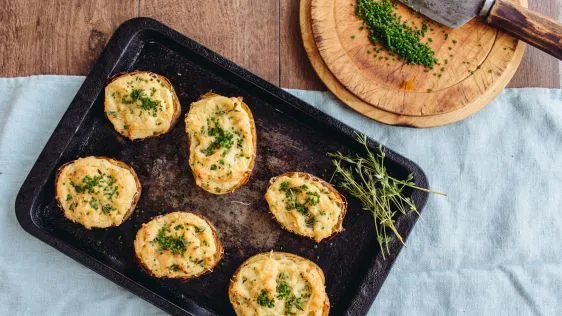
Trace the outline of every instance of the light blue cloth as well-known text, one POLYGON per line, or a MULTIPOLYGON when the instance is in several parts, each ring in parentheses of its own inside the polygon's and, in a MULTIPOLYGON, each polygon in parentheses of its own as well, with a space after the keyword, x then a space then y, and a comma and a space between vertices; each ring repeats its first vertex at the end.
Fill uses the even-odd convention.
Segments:
MULTIPOLYGON (((433 129, 416 129, 386 126, 364 118, 341 104, 328 93, 290 90, 294 94, 415 161, 424 169, 433 188, 448 193, 447 197, 431 196, 421 219, 417 224, 371 309, 371 315, 562 315, 562 161, 562 91, 543 89, 509 89, 479 113, 461 123, 433 129)), ((40 76, 26 78, 0 79, 0 200, 0 294, 0 315, 157 315, 161 311, 93 272, 21 230, 14 214, 14 201, 18 190, 41 150, 82 82, 84 77, 40 76)))

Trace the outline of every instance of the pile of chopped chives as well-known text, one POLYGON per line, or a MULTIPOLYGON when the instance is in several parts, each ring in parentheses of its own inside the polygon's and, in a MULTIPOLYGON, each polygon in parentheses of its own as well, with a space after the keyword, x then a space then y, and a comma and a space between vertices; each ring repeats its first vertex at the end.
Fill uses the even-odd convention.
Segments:
POLYGON ((395 7, 390 0, 357 0, 356 15, 363 20, 369 32, 369 38, 374 44, 379 43, 388 51, 395 54, 401 59, 410 64, 422 65, 428 68, 432 69, 438 61, 435 57, 435 52, 425 43, 420 42, 427 31, 427 25, 424 23, 420 29, 408 26, 395 11, 395 7))

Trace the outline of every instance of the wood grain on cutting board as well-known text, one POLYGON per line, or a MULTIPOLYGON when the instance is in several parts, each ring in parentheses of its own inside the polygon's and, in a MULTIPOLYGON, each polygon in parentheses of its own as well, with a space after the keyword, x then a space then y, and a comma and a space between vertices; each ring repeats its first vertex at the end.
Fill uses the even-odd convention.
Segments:
POLYGON ((396 12, 413 27, 421 28, 423 22, 428 24, 424 40, 435 52, 438 61, 432 69, 419 65, 410 65, 395 55, 388 52, 379 44, 372 44, 369 38, 369 32, 363 25, 363 21, 356 16, 356 0, 311 0, 311 23, 315 41, 324 62, 340 83, 355 95, 367 103, 385 111, 401 115, 416 116, 425 116, 446 113, 490 99, 487 94, 496 95, 509 81, 521 61, 519 50, 523 50, 524 44, 475 19, 455 30, 430 21, 401 4, 397 5, 396 12))
MULTIPOLYGON (((401 115, 383 110, 365 102, 345 88, 325 64, 316 45, 315 39, 313 34, 311 20, 311 0, 301 0, 300 5, 300 22, 304 47, 307 55, 315 72, 319 75, 323 82, 330 91, 343 102, 358 112, 368 117, 387 124, 417 127, 433 127, 447 124, 461 120, 477 112, 494 98, 496 94, 500 92, 501 88, 497 88, 494 93, 488 93, 479 103, 475 103, 447 113, 427 116, 411 116, 401 115)), ((516 52, 519 59, 524 51, 522 46, 516 52)), ((513 74, 506 73, 507 77, 513 74)))

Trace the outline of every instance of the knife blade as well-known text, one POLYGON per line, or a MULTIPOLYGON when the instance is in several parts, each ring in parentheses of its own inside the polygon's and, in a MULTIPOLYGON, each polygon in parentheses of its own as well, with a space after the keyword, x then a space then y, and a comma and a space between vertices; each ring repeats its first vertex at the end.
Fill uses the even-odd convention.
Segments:
POLYGON ((473 18, 479 15, 486 2, 490 7, 494 0, 464 0, 460 1, 442 0, 398 0, 415 11, 435 21, 452 28, 457 28, 463 25, 473 18))
POLYGON ((425 16, 448 27, 458 28, 477 16, 482 16, 484 21, 490 25, 512 36, 528 43, 562 60, 562 23, 528 9, 518 4, 518 1, 508 0, 398 0, 402 3, 425 16))

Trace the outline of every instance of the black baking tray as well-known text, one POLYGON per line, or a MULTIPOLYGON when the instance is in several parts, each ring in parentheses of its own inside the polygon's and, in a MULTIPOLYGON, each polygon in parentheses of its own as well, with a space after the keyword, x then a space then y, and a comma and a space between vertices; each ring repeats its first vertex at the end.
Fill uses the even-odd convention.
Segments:
MULTIPOLYGON (((177 315, 233 315, 227 292, 229 281, 236 268, 247 258, 257 253, 274 250, 294 253, 316 262, 325 271, 328 295, 331 303, 331 315, 361 315, 368 311, 402 246, 399 242, 392 243, 391 254, 383 260, 376 241, 371 216, 362 210, 358 201, 348 196, 349 210, 344 221, 345 231, 316 246, 314 242, 282 230, 269 214, 263 197, 269 178, 288 171, 306 171, 329 180, 333 171, 327 152, 338 151, 349 153, 360 150, 354 139, 354 130, 159 22, 148 18, 136 18, 123 23, 114 34, 62 118, 19 191, 16 202, 16 215, 23 228, 31 234, 93 270, 168 312, 177 315), (103 89, 108 79, 118 73, 139 69, 159 73, 170 79, 182 104, 182 118, 191 102, 210 90, 226 96, 242 96, 252 110, 256 125, 258 142, 256 164, 249 182, 232 194, 217 196, 207 193, 196 186, 188 165, 187 139, 183 119, 167 134, 147 140, 131 142, 115 132, 103 112, 103 89), (130 164, 138 174, 143 187, 142 195, 133 216, 119 227, 89 230, 64 218, 54 199, 54 179, 57 168, 68 161, 88 155, 110 156, 130 164), (174 210, 197 210, 215 223, 225 250, 224 258, 212 273, 187 282, 157 279, 149 276, 135 263, 133 247, 134 237, 141 224, 153 217, 174 210)), ((411 173, 417 186, 428 187, 427 180, 422 170, 411 161, 385 148, 387 168, 393 175, 404 177, 411 173)), ((397 227, 402 236, 407 237, 418 216, 409 213, 397 219, 397 227)), ((408 192, 420 212, 427 201, 427 192, 408 192)), ((374 148, 378 144, 370 139, 368 144, 374 148)))

